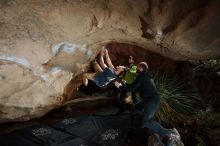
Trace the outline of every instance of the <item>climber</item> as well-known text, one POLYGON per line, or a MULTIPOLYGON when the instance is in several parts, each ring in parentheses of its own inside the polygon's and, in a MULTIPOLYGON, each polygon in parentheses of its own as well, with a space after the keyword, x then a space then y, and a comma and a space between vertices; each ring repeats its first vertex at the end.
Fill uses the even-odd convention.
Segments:
POLYGON ((108 51, 104 46, 101 50, 100 55, 99 61, 100 65, 95 61, 94 61, 93 65, 96 72, 94 73, 83 73, 82 77, 83 83, 83 85, 87 86, 88 82, 88 79, 93 81, 95 82, 97 86, 105 88, 107 85, 115 80, 116 80, 120 77, 121 77, 125 70, 125 67, 123 66, 118 66, 115 68, 109 56, 108 51), (104 56, 107 63, 107 66, 104 61, 104 56))
MULTIPOLYGON (((134 58, 133 56, 129 56, 127 62, 128 60, 128 67, 126 67, 125 76, 124 74, 123 80, 126 85, 131 85, 133 83, 137 76, 137 67, 134 63, 134 58)), ((123 101, 127 94, 127 92, 125 91, 121 91, 119 98, 119 106, 121 111, 124 111, 123 106, 123 101)), ((132 100, 134 104, 137 103, 136 99, 136 95, 135 91, 132 91, 132 95, 131 93, 132 100)))
MULTIPOLYGON (((119 88, 119 90, 123 92, 134 91, 139 91, 140 96, 142 100, 141 104, 137 104, 137 105, 136 109, 139 110, 143 117, 142 123, 142 127, 151 129, 154 132, 160 135, 164 140, 166 144, 166 145, 170 145, 172 143, 176 142, 178 133, 175 129, 173 130, 169 130, 163 127, 157 122, 153 120, 153 117, 156 111, 159 107, 160 102, 160 98, 156 88, 155 85, 154 81, 151 76, 147 73, 148 67, 147 63, 145 62, 140 62, 137 67, 137 72, 139 73, 135 81, 130 85, 128 85, 122 84, 116 81, 114 83, 117 88, 119 88), (144 108, 143 112, 141 112, 141 108, 144 108)), ((180 142, 182 141, 179 138, 180 142)))

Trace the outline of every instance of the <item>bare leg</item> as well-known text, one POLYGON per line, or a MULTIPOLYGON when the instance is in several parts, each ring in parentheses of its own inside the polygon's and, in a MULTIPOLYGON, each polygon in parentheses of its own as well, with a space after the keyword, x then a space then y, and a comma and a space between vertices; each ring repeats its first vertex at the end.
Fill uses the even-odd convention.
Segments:
POLYGON ((109 68, 115 69, 114 65, 113 65, 108 53, 108 50, 106 48, 105 53, 105 57, 108 67, 111 67, 109 68))
POLYGON ((99 63, 101 67, 101 68, 105 69, 103 68, 109 67, 105 64, 104 59, 104 57, 106 49, 103 47, 102 48, 100 53, 99 62, 99 63))
POLYGON ((94 81, 95 77, 95 75, 98 73, 83 73, 82 77, 83 85, 86 86, 88 85, 88 79, 94 81))
POLYGON ((102 68, 100 66, 97 62, 96 59, 93 63, 93 67, 96 73, 97 72, 103 72, 102 68))

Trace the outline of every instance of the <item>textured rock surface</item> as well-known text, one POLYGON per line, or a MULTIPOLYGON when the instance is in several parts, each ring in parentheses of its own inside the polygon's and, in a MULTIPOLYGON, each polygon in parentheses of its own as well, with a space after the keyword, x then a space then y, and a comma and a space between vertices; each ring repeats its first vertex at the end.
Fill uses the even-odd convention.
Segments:
POLYGON ((91 61, 96 55, 102 45, 112 41, 134 44, 176 60, 195 59, 203 59, 220 58, 219 46, 220 42, 219 36, 220 32, 220 17, 219 13, 220 4, 218 0, 209 1, 205 0, 188 0, 184 1, 180 0, 155 1, 137 0, 41 0, 0 0, 0 83, 1 87, 0 92, 0 122, 4 122, 14 120, 27 120, 31 118, 42 116, 50 110, 62 104, 66 100, 66 95, 68 91, 72 92, 76 91, 76 86, 72 91, 68 85, 72 84, 71 78, 79 75, 82 71, 85 65, 91 61))

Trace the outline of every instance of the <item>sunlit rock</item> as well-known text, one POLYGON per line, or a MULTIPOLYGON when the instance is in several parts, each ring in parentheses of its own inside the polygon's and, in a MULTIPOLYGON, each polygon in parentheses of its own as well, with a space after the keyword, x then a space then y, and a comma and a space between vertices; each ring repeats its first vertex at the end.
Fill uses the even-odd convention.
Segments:
POLYGON ((40 117, 52 109, 57 107, 70 98, 75 92, 80 81, 80 73, 85 70, 86 66, 95 58, 102 46, 112 41, 137 45, 175 60, 200 59, 214 59, 220 57, 220 48, 219 29, 220 23, 219 18, 220 4, 218 0, 209 1, 205 0, 188 0, 184 1, 172 0, 165 1, 127 0, 70 0, 2 0, 0 3, 0 106, 0 122, 20 120, 27 120, 31 118, 40 117), (73 80, 77 80, 76 85, 72 84, 73 80), (65 91, 72 91, 70 94, 65 91), (71 90, 70 87, 75 87, 71 90))

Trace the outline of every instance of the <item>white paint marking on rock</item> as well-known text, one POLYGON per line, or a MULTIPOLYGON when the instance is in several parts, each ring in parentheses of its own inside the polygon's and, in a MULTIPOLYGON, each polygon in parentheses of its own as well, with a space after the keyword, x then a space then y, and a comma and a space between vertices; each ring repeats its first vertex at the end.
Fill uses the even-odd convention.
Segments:
POLYGON ((87 56, 89 59, 92 55, 93 54, 91 50, 88 50, 87 52, 87 56))
POLYGON ((38 69, 38 72, 35 71, 34 73, 36 76, 40 76, 44 81, 48 80, 49 76, 51 75, 55 75, 60 72, 65 71, 60 68, 61 67, 56 66, 54 67, 53 67, 48 71, 47 72, 43 71, 43 67, 42 69, 38 69))
POLYGON ((69 44, 65 44, 63 50, 61 50, 67 53, 74 53, 77 49, 79 46, 75 44, 67 43, 69 44))
POLYGON ((61 42, 61 43, 53 45, 52 48, 52 54, 55 55, 62 51, 66 52, 67 53, 74 53, 80 46, 76 44, 72 43, 65 42, 61 42))
POLYGON ((66 42, 61 42, 61 43, 53 45, 52 47, 52 51, 53 55, 55 55, 60 52, 61 45, 62 47, 65 43, 66 42))
POLYGON ((28 60, 24 58, 20 58, 13 56, 6 55, 0 54, 0 59, 3 60, 11 61, 19 64, 25 67, 30 69, 31 68, 31 64, 28 60))
POLYGON ((48 79, 49 75, 47 74, 41 74, 43 75, 38 75, 45 81, 48 79))
POLYGON ((62 71, 62 69, 60 67, 56 66, 54 67, 52 67, 50 71, 50 72, 54 75, 62 71))
POLYGON ((51 49, 52 50, 52 54, 55 55, 56 55, 60 52, 62 51, 68 53, 73 53, 78 50, 84 54, 88 57, 91 57, 92 53, 93 54, 91 50, 87 48, 87 45, 86 44, 80 45, 72 43, 66 42, 61 42, 61 43, 53 45, 51 49))
POLYGON ((162 37, 163 33, 162 31, 157 31, 157 35, 158 37, 162 37))
POLYGON ((163 36, 163 32, 159 30, 158 30, 156 35, 155 38, 156 43, 160 44, 158 43, 160 43, 163 36))

